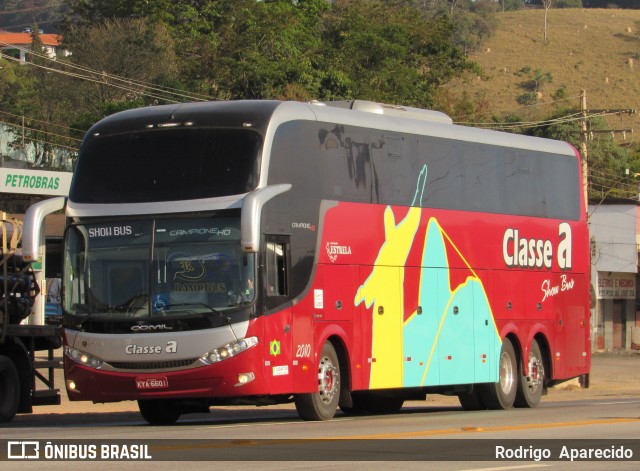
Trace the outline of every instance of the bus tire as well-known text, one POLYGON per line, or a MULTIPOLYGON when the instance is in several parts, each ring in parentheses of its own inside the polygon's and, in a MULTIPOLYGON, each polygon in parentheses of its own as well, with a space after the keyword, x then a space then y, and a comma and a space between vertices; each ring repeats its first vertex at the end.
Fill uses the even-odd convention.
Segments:
POLYGON ((473 411, 486 409, 483 403, 477 388, 475 386, 471 392, 467 392, 459 393, 458 396, 459 401, 462 407, 466 411, 473 411))
POLYGON ((491 383, 479 385, 478 389, 481 401, 487 409, 493 410, 510 409, 514 404, 518 387, 518 363, 514 348, 510 340, 506 338, 503 340, 499 362, 499 381, 496 383, 491 383))
POLYGON ((515 402, 516 407, 520 407, 531 408, 536 407, 539 403, 545 387, 545 373, 544 362, 538 342, 534 339, 530 347, 527 361, 528 365, 528 375, 524 376, 522 365, 519 366, 519 377, 517 394, 515 402))
POLYGON ((10 421, 16 416, 20 401, 20 382, 17 370, 11 359, 3 355, 0 355, 0 423, 10 421))
POLYGON ((296 409, 300 417, 304 420, 319 421, 328 420, 334 417, 337 410, 340 396, 340 372, 339 359, 333 346, 330 342, 326 342, 323 347, 318 364, 317 375, 318 391, 311 393, 299 394, 295 396, 295 403, 296 409))
POLYGON ((351 405, 347 406, 341 404, 339 407, 342 412, 346 415, 354 416, 359 415, 363 415, 367 413, 366 409, 362 395, 352 393, 351 398, 351 405))
POLYGON ((150 425, 172 425, 178 420, 181 415, 181 408, 178 401, 166 399, 151 399, 149 400, 138 400, 138 404, 141 415, 150 425))

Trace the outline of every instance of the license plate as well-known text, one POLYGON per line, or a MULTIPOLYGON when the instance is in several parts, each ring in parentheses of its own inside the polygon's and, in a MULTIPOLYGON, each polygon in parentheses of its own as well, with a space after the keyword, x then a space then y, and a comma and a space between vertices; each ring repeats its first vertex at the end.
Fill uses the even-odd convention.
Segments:
POLYGON ((152 377, 142 378, 138 377, 140 378, 136 378, 136 383, 137 389, 141 390, 154 389, 161 389, 168 388, 168 381, 167 377, 152 377))

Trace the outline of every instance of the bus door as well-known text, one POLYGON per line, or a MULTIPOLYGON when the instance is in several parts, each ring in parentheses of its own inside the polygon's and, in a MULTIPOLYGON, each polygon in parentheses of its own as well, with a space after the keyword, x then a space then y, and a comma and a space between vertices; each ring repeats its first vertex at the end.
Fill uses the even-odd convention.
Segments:
POLYGON ((265 312, 264 321, 264 340, 263 344, 265 363, 265 378, 271 394, 290 393, 293 387, 292 362, 293 358, 292 335, 292 314, 287 302, 290 296, 290 245, 288 236, 266 236, 263 275, 263 285, 265 312), (284 306, 281 310, 277 307, 284 306))
MULTIPOLYGON (((329 335, 337 334, 341 336, 345 344, 351 365, 349 369, 353 375, 361 373, 362 340, 360 332, 361 319, 354 314, 354 294, 358 289, 359 270, 358 266, 333 264, 318 265, 314 284, 312 317, 314 334, 314 340, 322 342, 329 335)), ((351 384, 360 384, 360 377, 352 377, 351 384)), ((317 343, 312 351, 320 351, 323 346, 317 343)), ((304 348, 298 347, 300 351, 295 354, 300 355, 304 353, 304 348)))

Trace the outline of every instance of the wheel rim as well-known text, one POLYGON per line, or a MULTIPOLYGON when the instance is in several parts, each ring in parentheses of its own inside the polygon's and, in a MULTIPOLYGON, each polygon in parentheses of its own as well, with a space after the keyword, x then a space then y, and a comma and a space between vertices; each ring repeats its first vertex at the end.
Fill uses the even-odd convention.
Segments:
POLYGON ((527 387, 531 393, 535 393, 542 383, 544 376, 544 367, 540 359, 534 354, 530 352, 529 356, 528 367, 528 374, 526 378, 527 387))
POLYGON ((325 356, 321 360, 319 365, 318 376, 319 393, 321 400, 325 403, 330 403, 338 390, 339 378, 338 370, 329 358, 325 356))
POLYGON ((515 385, 515 381, 514 366, 512 362, 510 357, 507 352, 502 352, 500 359, 500 386, 504 394, 509 394, 513 389, 515 385))

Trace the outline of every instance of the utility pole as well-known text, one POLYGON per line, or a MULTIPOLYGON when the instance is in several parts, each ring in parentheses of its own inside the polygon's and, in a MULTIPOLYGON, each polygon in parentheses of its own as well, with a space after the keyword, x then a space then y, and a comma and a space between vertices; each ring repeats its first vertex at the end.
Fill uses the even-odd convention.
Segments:
POLYGON ((624 136, 628 133, 633 133, 633 129, 621 129, 593 130, 589 129, 587 116, 588 114, 595 115, 622 114, 627 114, 631 115, 636 113, 636 109, 587 109, 586 96, 586 90, 580 90, 580 113, 581 117, 580 122, 580 150, 582 161, 583 184, 585 195, 585 202, 588 206, 588 192, 590 184, 588 160, 588 155, 587 142, 591 135, 598 133, 608 133, 614 136, 617 132, 624 136))
POLYGON ((580 111, 582 118, 580 121, 581 130, 580 135, 580 148, 582 167, 583 185, 585 208, 588 213, 588 186, 589 182, 588 169, 588 151, 587 147, 588 131, 587 117, 586 94, 586 90, 582 89, 580 93, 580 111))

